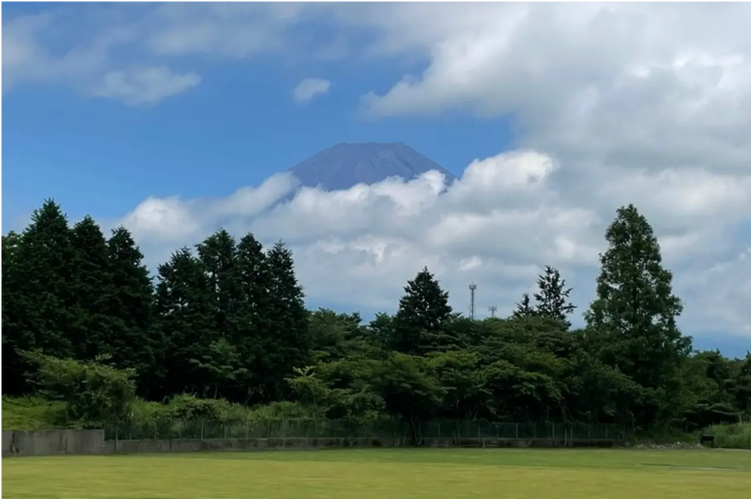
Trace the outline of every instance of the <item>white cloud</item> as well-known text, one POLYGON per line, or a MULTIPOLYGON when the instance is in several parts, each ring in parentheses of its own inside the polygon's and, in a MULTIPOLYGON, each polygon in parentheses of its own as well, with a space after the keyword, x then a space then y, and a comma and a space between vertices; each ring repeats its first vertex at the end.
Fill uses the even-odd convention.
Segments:
POLYGON ((178 94, 200 83, 201 77, 195 73, 175 74, 165 67, 155 67, 151 68, 140 68, 130 71, 115 71, 105 74, 101 81, 93 87, 92 94, 99 97, 116 98, 129 105, 135 105, 152 104, 170 96, 178 94))
POLYGON ((294 90, 293 95, 296 102, 301 103, 308 102, 317 95, 322 95, 328 92, 331 83, 327 80, 318 78, 306 78, 301 80, 294 90))
MULTIPOLYGON (((372 116, 433 116, 448 112, 514 118, 517 151, 475 161, 454 186, 444 186, 439 176, 429 175, 408 183, 393 180, 333 194, 305 188, 290 203, 269 210, 272 201, 294 188, 281 177, 256 189, 241 190, 228 200, 148 199, 125 219, 154 259, 184 243, 194 243, 221 224, 239 234, 251 229, 268 241, 284 236, 295 248, 300 276, 311 297, 362 306, 393 307, 405 280, 426 264, 436 271, 453 294, 454 304, 464 310, 467 282, 477 281, 480 306, 495 304, 506 310, 532 283, 541 264, 560 265, 576 289, 578 304, 584 309, 592 295, 597 252, 602 249, 604 229, 619 205, 633 202, 646 214, 660 236, 666 261, 675 272, 677 291, 686 299, 685 326, 691 332, 719 330, 748 334, 751 313, 746 301, 751 274, 745 250, 751 243, 751 42, 749 4, 687 4, 591 3, 574 5, 501 3, 465 4, 216 4, 121 7, 89 24, 49 14, 12 19, 3 23, 3 89, 19 84, 64 82, 87 92, 122 67, 169 67, 174 57, 198 56, 232 61, 272 52, 277 60, 378 57, 385 64, 409 69, 385 90, 364 89, 363 110, 372 116), (83 39, 65 45, 50 33, 81 31, 83 39)), ((114 88, 138 87, 127 75, 114 79, 114 88)), ((131 90, 112 93, 123 99, 131 90)))
MULTIPOLYGON (((557 265, 575 288, 577 304, 584 310, 593 294, 598 252, 603 250, 605 226, 612 220, 617 204, 603 210, 601 193, 594 191, 585 196, 570 197, 553 176, 566 172, 567 165, 536 151, 518 151, 474 161, 454 184, 445 186, 441 175, 432 171, 408 183, 394 178, 371 186, 359 185, 346 191, 328 192, 304 187, 291 201, 276 203, 295 187, 287 176, 274 177, 256 189, 244 188, 228 199, 201 200, 147 199, 123 220, 145 247, 173 249, 183 244, 194 244, 221 225, 238 235, 250 231, 268 244, 282 237, 295 250, 297 272, 309 296, 316 300, 346 304, 354 307, 394 309, 404 283, 426 264, 442 280, 458 310, 465 310, 467 283, 478 283, 478 306, 498 305, 500 311, 509 312, 521 293, 531 288, 542 265, 557 265)), ((721 244, 697 249, 696 237, 715 237, 728 227, 714 218, 692 225, 685 221, 698 213, 694 199, 703 199, 700 208, 704 210, 729 202, 726 191, 705 192, 706 185, 724 185, 728 177, 703 171, 683 170, 668 175, 650 174, 628 193, 649 219, 662 220, 669 228, 657 231, 665 247, 666 263, 676 270, 676 289, 687 300, 687 324, 690 329, 694 316, 710 317, 702 311, 703 290, 723 286, 724 274, 705 271, 700 290, 693 285, 695 274, 683 275, 687 255, 692 255, 690 268, 709 268, 728 248, 721 244), (673 202, 662 202, 666 193, 672 197, 673 202)), ((739 333, 745 333, 734 314, 745 314, 736 302, 715 305, 715 317, 739 333)), ((632 181, 629 171, 615 170, 610 182, 625 185, 632 181)), ((751 267, 735 269, 737 281, 751 278, 751 267)))

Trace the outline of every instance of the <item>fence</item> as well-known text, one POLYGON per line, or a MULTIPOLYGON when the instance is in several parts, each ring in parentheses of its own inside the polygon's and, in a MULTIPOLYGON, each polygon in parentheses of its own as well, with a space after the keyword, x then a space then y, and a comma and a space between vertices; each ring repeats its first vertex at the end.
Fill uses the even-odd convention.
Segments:
POLYGON ((414 438, 418 441, 429 439, 448 439, 456 442, 469 439, 527 440, 545 440, 562 443, 571 442, 617 442, 626 440, 628 434, 621 428, 610 425, 569 424, 559 423, 498 423, 479 420, 465 421, 433 421, 418 423, 413 427, 401 420, 385 420, 356 425, 342 421, 319 421, 306 419, 277 421, 244 421, 220 422, 202 419, 148 422, 128 421, 108 424, 104 426, 106 440, 236 439, 364 439, 390 441, 409 441, 414 438))

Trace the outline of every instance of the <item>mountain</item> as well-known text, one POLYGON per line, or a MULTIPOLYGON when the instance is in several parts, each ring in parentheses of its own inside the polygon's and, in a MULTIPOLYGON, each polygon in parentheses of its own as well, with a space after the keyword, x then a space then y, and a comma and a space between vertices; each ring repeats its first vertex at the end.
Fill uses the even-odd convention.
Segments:
POLYGON ((344 190, 360 183, 373 184, 390 177, 397 176, 409 181, 430 170, 436 170, 444 174, 448 183, 457 178, 447 170, 403 143, 341 143, 326 149, 301 162, 289 170, 306 187, 320 186, 327 191, 344 190))

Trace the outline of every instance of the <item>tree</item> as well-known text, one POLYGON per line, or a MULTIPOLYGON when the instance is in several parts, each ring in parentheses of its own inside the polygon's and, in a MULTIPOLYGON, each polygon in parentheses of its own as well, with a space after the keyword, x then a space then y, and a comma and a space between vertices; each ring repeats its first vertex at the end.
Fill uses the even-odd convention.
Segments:
POLYGON ((159 334, 165 338, 166 350, 167 354, 164 359, 166 377, 163 395, 187 392, 202 394, 214 381, 205 377, 205 372, 192 360, 199 359, 209 350, 209 346, 219 338, 213 327, 213 308, 207 280, 200 262, 193 256, 188 248, 183 248, 173 254, 169 262, 159 266, 154 308, 156 325, 159 334))
POLYGON ((404 288, 405 293, 400 300, 399 308, 395 317, 394 334, 392 345, 394 350, 411 355, 420 355, 433 351, 450 349, 453 340, 448 329, 452 316, 452 309, 448 303, 448 293, 441 288, 438 282, 425 266, 404 288))
POLYGON ((274 381, 269 370, 275 361, 266 355, 268 345, 274 341, 274 318, 270 303, 270 290, 271 280, 267 267, 267 259, 262 246, 249 232, 237 244, 236 255, 237 275, 241 300, 237 313, 238 319, 238 327, 233 340, 242 363, 246 370, 241 378, 235 398, 246 403, 259 403, 272 401, 274 381))
POLYGON ((71 240, 71 232, 65 215, 58 204, 49 198, 31 215, 31 222, 20 237, 14 236, 5 240, 6 246, 13 249, 8 256, 12 260, 4 260, 3 265, 7 263, 12 267, 4 269, 3 310, 3 373, 4 377, 3 390, 7 393, 21 393, 27 389, 24 373, 31 366, 17 354, 21 350, 39 349, 46 354, 62 358, 73 357, 74 345, 71 325, 75 323, 74 313, 75 293, 70 284, 75 279, 74 264, 75 253, 71 240))
POLYGON ((136 370, 138 393, 145 396, 154 396, 159 392, 158 381, 163 378, 162 363, 166 354, 164 340, 158 329, 153 327, 152 315, 153 299, 153 285, 147 268, 143 263, 144 257, 129 231, 123 227, 116 227, 107 242, 107 247, 112 290, 106 307, 107 313, 111 321, 111 336, 108 340, 113 362, 120 369, 132 368, 136 370))
POLYGON ((588 327, 602 335, 601 352, 606 363, 617 368, 647 390, 644 394, 646 400, 636 420, 647 427, 654 422, 661 411, 681 410, 669 401, 675 401, 679 387, 678 371, 691 349, 691 339, 682 336, 676 325, 676 319, 682 311, 681 300, 672 293, 672 274, 663 267, 659 244, 647 219, 632 205, 618 209, 616 218, 606 231, 606 239, 609 244, 607 251, 600 256, 601 270, 597 280, 596 297, 585 317, 588 327))
POLYGON ((531 300, 528 293, 524 293, 522 296, 522 300, 518 303, 512 315, 515 318, 529 317, 535 314, 535 310, 531 304, 531 300))
POLYGON ((74 251, 73 270, 73 280, 69 284, 75 300, 72 306, 74 322, 71 326, 75 357, 80 360, 90 360, 101 354, 111 354, 108 343, 113 336, 111 317, 107 306, 115 290, 112 283, 107 242, 99 227, 91 217, 86 216, 71 230, 71 243, 74 251))
POLYGON ((268 337, 270 341, 264 354, 270 362, 268 373, 272 376, 270 389, 275 399, 282 399, 290 395, 290 389, 285 380, 292 372, 292 368, 305 366, 309 358, 310 340, 308 332, 308 313, 304 304, 304 293, 296 278, 292 253, 282 242, 277 242, 266 254, 266 268, 270 285, 268 289, 268 317, 274 317, 274 328, 268 337))
MULTIPOLYGON (((533 295, 536 303, 535 308, 536 314, 558 320, 568 329, 572 324, 567 320, 567 315, 572 314, 576 306, 568 302, 571 288, 566 288, 565 281, 561 276, 558 270, 550 266, 546 266, 543 274, 538 277, 537 285, 539 291, 533 295)), ((526 298, 528 307, 528 295, 526 298)))
POLYGON ((197 246, 197 254, 206 277, 208 289, 214 309, 214 328, 221 337, 228 338, 233 338, 237 337, 238 319, 238 313, 241 307, 242 297, 236 254, 236 244, 234 239, 226 230, 222 229, 213 234, 197 246))
POLYGON ((98 357, 90 361, 78 361, 71 359, 63 359, 45 355, 38 351, 27 352, 21 351, 20 353, 29 363, 37 367, 32 376, 32 380, 42 393, 49 398, 64 401, 66 405, 66 423, 77 422, 86 426, 98 426, 105 422, 122 421, 130 416, 135 396, 134 370, 130 369, 120 370, 105 364, 109 357, 98 357))
POLYGON ((21 364, 22 359, 17 356, 16 348, 33 345, 33 337, 30 331, 24 328, 20 322, 22 317, 20 313, 24 300, 22 291, 17 258, 22 236, 16 232, 11 231, 6 235, 2 235, 2 284, 4 289, 2 303, 2 355, 3 393, 12 394, 19 394, 24 390, 25 386, 21 364))

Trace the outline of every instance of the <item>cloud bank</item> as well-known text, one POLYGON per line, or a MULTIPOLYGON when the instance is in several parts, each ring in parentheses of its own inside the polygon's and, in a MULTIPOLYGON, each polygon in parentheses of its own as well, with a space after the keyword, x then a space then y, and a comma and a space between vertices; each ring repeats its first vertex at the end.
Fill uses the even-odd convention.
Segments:
POLYGON ((293 189, 293 180, 279 175, 260 187, 243 189, 227 200, 146 199, 125 218, 154 259, 165 257, 177 244, 194 243, 221 224, 238 233, 251 230, 269 241, 284 236, 295 248, 301 280, 312 298, 369 307, 393 307, 405 280, 426 264, 436 271, 451 292, 457 309, 466 309, 466 284, 477 281, 479 306, 496 305, 504 311, 530 286, 540 265, 559 265, 577 290, 576 302, 584 309, 592 296, 597 252, 602 249, 604 228, 619 205, 633 202, 647 215, 660 237, 667 264, 675 271, 677 290, 687 303, 684 330, 699 334, 720 331, 751 335, 751 255, 751 160, 751 4, 695 4, 591 3, 583 4, 212 4, 114 5, 3 18, 3 90, 23 84, 66 84, 77 90, 132 102, 156 100, 189 88, 187 76, 203 77, 196 68, 204 61, 242 64, 264 53, 286 63, 323 60, 354 67, 403 67, 403 74, 384 88, 362 88, 361 111, 370 117, 428 117, 456 113, 486 118, 511 117, 515 125, 517 151, 473 162, 454 186, 446 186, 433 174, 408 183, 392 181, 337 193, 303 190, 289 204, 275 205, 274 200, 293 189), (136 75, 145 68, 162 68, 163 83, 136 75))
MULTIPOLYGON (((509 312, 522 293, 531 289, 543 264, 558 266, 575 288, 575 299, 580 308, 586 308, 593 295, 599 252, 604 249, 604 231, 619 206, 634 201, 657 226, 667 265, 675 271, 677 292, 687 301, 686 325, 719 326, 740 334, 751 334, 741 289, 751 272, 751 253, 732 254, 732 245, 724 244, 722 235, 737 225, 732 218, 718 224, 718 219, 696 217, 698 205, 704 213, 720 212, 734 196, 712 187, 728 183, 728 177, 687 170, 668 174, 644 172, 635 182, 628 171, 610 179, 619 189, 593 191, 587 196, 570 197, 562 180, 567 167, 544 153, 526 150, 505 153, 472 162, 456 182, 447 186, 442 175, 433 171, 409 182, 393 179, 369 186, 359 185, 345 191, 328 192, 310 188, 300 189, 291 201, 276 202, 295 189, 295 180, 286 174, 276 175, 257 188, 243 188, 227 199, 203 199, 149 198, 122 219, 151 257, 167 258, 169 252, 184 244, 194 244, 221 225, 237 235, 250 231, 267 244, 282 237, 294 250, 299 278, 313 300, 369 309, 393 309, 404 283, 426 264, 451 293, 453 305, 462 312, 467 308, 467 284, 478 283, 478 307, 498 306, 500 311, 509 312), (711 313, 706 310, 706 296, 713 296, 711 313), (728 256, 720 265, 709 263, 728 256), (729 276, 738 288, 727 286, 729 276)), ((746 196, 737 208, 751 209, 751 200, 746 196)), ((751 183, 733 186, 739 190, 751 188, 751 183)))

